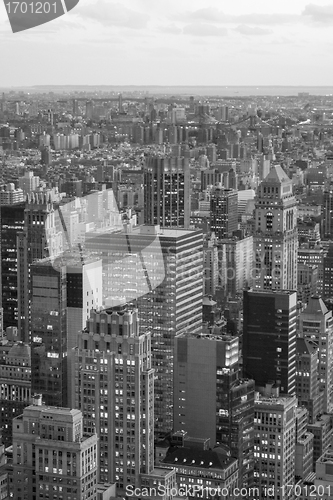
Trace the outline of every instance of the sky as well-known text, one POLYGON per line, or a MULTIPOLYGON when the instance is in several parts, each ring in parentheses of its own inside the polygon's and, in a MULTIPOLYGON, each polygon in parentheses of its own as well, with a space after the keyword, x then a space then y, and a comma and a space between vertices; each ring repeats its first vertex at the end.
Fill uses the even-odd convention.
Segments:
POLYGON ((65 15, 51 22, 29 30, 12 34, 4 4, 0 2, 0 86, 61 85, 234 85, 321 85, 333 86, 333 1, 306 0, 153 0, 80 0, 79 4, 65 15))

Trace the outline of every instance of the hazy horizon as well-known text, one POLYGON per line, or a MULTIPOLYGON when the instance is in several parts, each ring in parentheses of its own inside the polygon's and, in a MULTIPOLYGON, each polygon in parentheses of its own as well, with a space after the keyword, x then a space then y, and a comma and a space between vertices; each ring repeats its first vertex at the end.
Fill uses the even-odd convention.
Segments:
POLYGON ((236 0, 169 0, 167 4, 153 0, 123 0, 119 2, 108 0, 81 0, 77 6, 65 15, 51 22, 26 31, 12 33, 3 2, 0 8, 0 36, 2 67, 0 78, 0 88, 35 86, 40 82, 44 85, 74 85, 83 80, 87 86, 116 82, 116 86, 135 85, 174 86, 187 86, 195 80, 197 86, 235 86, 319 87, 333 85, 333 70, 330 65, 333 42, 331 29, 333 25, 333 5, 325 0, 281 0, 277 3, 260 0, 236 0))

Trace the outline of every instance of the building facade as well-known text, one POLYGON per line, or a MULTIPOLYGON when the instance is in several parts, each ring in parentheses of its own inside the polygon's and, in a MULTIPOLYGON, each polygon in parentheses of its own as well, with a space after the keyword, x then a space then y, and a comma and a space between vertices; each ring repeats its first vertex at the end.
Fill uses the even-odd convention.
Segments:
POLYGON ((292 182, 280 166, 273 166, 269 173, 259 187, 255 203, 255 233, 254 238, 256 269, 256 278, 255 285, 256 289, 291 290, 297 290, 297 251, 298 247, 297 224, 297 212, 296 199, 293 193, 292 182))
POLYGON ((295 394, 296 388, 296 314, 297 296, 296 292, 262 291, 250 290, 244 291, 243 310, 243 369, 246 376, 254 379, 257 387, 262 387, 271 382, 279 387, 281 394, 295 394))
POLYGON ((83 432, 82 416, 81 411, 42 405, 40 398, 35 398, 34 404, 25 408, 23 414, 15 418, 13 422, 13 474, 14 496, 15 500, 40 500, 48 498, 54 500, 97 500, 97 482, 98 464, 97 437, 96 433, 87 434, 83 432))

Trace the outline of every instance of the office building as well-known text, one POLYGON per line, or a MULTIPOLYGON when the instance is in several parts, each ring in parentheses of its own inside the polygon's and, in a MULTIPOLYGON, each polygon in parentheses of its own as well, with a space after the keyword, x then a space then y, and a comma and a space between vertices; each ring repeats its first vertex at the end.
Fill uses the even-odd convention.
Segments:
POLYGON ((317 343, 312 340, 308 340, 301 337, 298 337, 296 341, 296 394, 299 404, 307 408, 309 416, 309 422, 313 423, 319 414, 323 413, 323 393, 320 389, 318 364, 319 366, 319 349, 317 343))
POLYGON ((253 483, 253 434, 254 402, 254 380, 240 379, 239 374, 239 339, 225 334, 180 334, 175 339, 174 388, 174 431, 186 431, 192 438, 209 438, 211 446, 218 444, 229 448, 232 456, 238 458, 239 466, 239 485, 248 486, 253 483))
POLYGON ((214 232, 218 239, 230 238, 238 228, 238 195, 236 190, 232 189, 225 189, 221 187, 215 186, 211 193, 210 209, 211 217, 211 230, 214 232))
POLYGON ((72 388, 72 400, 75 407, 81 409, 83 415, 85 432, 90 432, 96 427, 99 440, 100 472, 100 481, 116 483, 120 491, 124 491, 127 484, 140 487, 140 474, 150 474, 154 467, 154 371, 152 367, 151 344, 151 334, 149 330, 139 333, 138 310, 126 306, 108 310, 92 311, 85 330, 80 337, 78 347, 71 352, 72 366, 76 366, 71 378, 72 388))
POLYGON ((32 392, 41 394, 45 403, 50 406, 68 406, 67 361, 68 348, 67 327, 67 295, 66 266, 59 264, 56 269, 51 259, 47 258, 36 262, 31 265, 31 320, 32 392))
POLYGON ((331 185, 324 191, 322 208, 322 212, 321 223, 322 223, 321 230, 321 235, 322 239, 328 239, 332 238, 333 234, 333 186, 331 185))
POLYGON ((333 423, 332 414, 323 414, 319 415, 313 423, 308 425, 307 430, 312 433, 314 437, 313 442, 313 469, 315 469, 317 460, 327 451, 332 447, 333 443, 333 423))
POLYGON ((203 244, 201 231, 171 230, 163 230, 159 236, 165 268, 165 279, 161 284, 144 295, 138 298, 137 305, 139 310, 140 324, 143 329, 149 329, 152 333, 152 364, 155 371, 155 433, 166 433, 171 431, 173 427, 173 360, 174 340, 176 335, 183 332, 191 334, 201 332, 202 325, 203 271, 203 244))
POLYGON ((9 183, 9 184, 1 186, 0 189, 0 206, 3 205, 12 205, 18 203, 20 203, 24 201, 24 194, 21 188, 16 189, 14 184, 13 183, 9 183))
POLYGON ((218 262, 219 278, 218 284, 224 292, 225 296, 231 297, 235 297, 238 293, 242 292, 245 288, 252 287, 254 275, 253 241, 253 237, 249 236, 244 238, 237 238, 236 236, 232 238, 220 240, 218 244, 218 250, 219 258, 218 262))
POLYGON ((24 408, 31 403, 31 351, 30 346, 5 337, 0 342, 0 406, 1 410, 0 415, 0 424, 2 441, 6 448, 12 445, 12 424, 13 418, 21 414, 24 408))
POLYGON ((34 192, 27 195, 27 200, 24 217, 24 230, 18 234, 18 327, 21 340, 26 342, 30 342, 30 309, 31 295, 30 272, 30 266, 35 260, 42 259, 50 255, 56 256, 62 249, 62 236, 60 228, 56 228, 54 212, 54 202, 55 194, 50 190, 43 192, 34 192))
POLYGON ((328 310, 321 298, 315 296, 310 298, 309 302, 305 310, 300 314, 299 323, 299 333, 304 339, 315 342, 318 346, 319 350, 319 373, 320 389, 323 393, 323 408, 325 412, 331 412, 333 408, 333 322, 332 311, 328 310))
POLYGON ((324 299, 333 297, 333 244, 331 243, 329 247, 328 251, 326 255, 323 259, 323 295, 324 299))
POLYGON ((277 500, 285 500, 290 497, 289 492, 284 486, 289 484, 292 488, 295 483, 295 457, 296 435, 296 416, 297 400, 296 396, 288 397, 259 396, 258 394, 254 404, 255 411, 254 424, 255 429, 254 454, 254 471, 255 485, 258 487, 260 495, 258 498, 265 498, 268 496, 277 500), (267 493, 270 488, 271 494, 267 493))
POLYGON ((246 376, 254 379, 257 387, 264 387, 271 382, 279 388, 281 394, 295 395, 296 387, 296 312, 297 296, 296 292, 276 291, 250 291, 244 291, 243 306, 243 369, 246 376))
POLYGON ((298 247, 297 224, 297 212, 296 199, 293 193, 292 182, 278 164, 272 167, 269 173, 259 187, 255 203, 255 235, 254 239, 256 267, 256 289, 289 290, 297 290, 297 251, 298 247))
POLYGON ((18 278, 17 274, 18 270, 17 233, 23 230, 24 226, 24 213, 25 203, 13 203, 15 204, 4 205, 0 206, 0 253, 1 257, 0 276, 0 283, 1 287, 0 294, 0 304, 3 309, 3 328, 5 329, 10 326, 18 326, 18 278))
POLYGON ((36 190, 40 184, 40 180, 39 176, 34 176, 34 173, 31 171, 26 171, 23 177, 19 177, 19 188, 22 189, 24 196, 36 190))
POLYGON ((40 396, 34 399, 34 404, 24 409, 23 414, 13 419, 13 474, 14 496, 15 500, 41 500, 47 498, 54 500, 61 498, 65 500, 97 500, 98 451, 97 446, 98 440, 95 432, 88 434, 83 432, 82 415, 80 411, 67 408, 52 407, 43 405, 40 396))
POLYGON ((295 461, 295 477, 296 481, 307 477, 313 471, 313 449, 314 437, 312 433, 307 431, 308 419, 308 413, 307 409, 299 405, 296 409, 296 438, 295 461))
POLYGON ((127 227, 124 232, 98 231, 87 233, 85 246, 87 250, 102 257, 107 294, 104 300, 110 307, 131 302, 139 308, 140 328, 144 331, 148 330, 152 332, 152 363, 155 370, 155 433, 169 433, 173 427, 173 355, 174 337, 183 330, 192 333, 201 332, 202 320, 203 275, 203 241, 202 232, 198 230, 162 229, 158 226, 127 227))
POLYGON ((172 158, 147 156, 144 170, 144 218, 145 224, 154 225, 159 225, 166 228, 175 227, 189 228, 190 222, 190 175, 189 162, 188 158, 178 157, 172 158))

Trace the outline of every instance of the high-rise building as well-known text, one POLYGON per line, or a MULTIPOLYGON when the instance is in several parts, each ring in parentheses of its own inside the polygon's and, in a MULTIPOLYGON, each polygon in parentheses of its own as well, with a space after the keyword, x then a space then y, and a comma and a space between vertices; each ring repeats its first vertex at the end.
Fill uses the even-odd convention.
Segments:
POLYGON ((233 238, 220 240, 218 244, 219 254, 218 266, 219 286, 223 289, 226 296, 234 297, 238 293, 242 292, 246 288, 252 286, 254 276, 253 241, 252 235, 244 238, 233 238))
POLYGON ((326 255, 323 259, 323 297, 326 298, 332 298, 333 296, 333 244, 330 244, 328 251, 326 255))
POLYGON ((7 447, 12 445, 12 424, 13 418, 21 414, 24 408, 31 403, 31 352, 30 347, 26 344, 3 338, 0 343, 0 408, 1 406, 0 421, 1 435, 3 443, 7 447))
POLYGON ((102 256, 104 273, 108 296, 103 300, 111 306, 127 303, 135 303, 139 310, 140 328, 144 331, 149 330, 152 334, 152 361, 155 372, 155 433, 167 433, 173 429, 173 359, 174 337, 185 330, 191 333, 201 332, 202 322, 203 275, 203 239, 202 232, 198 230, 170 229, 162 229, 158 226, 143 226, 127 228, 126 232, 97 231, 88 233, 85 245, 87 250, 102 256))
POLYGON ((259 289, 288 290, 297 290, 297 250, 298 246, 297 227, 297 214, 296 199, 293 193, 292 182, 287 175, 279 165, 274 165, 264 180, 259 186, 255 204, 255 236, 256 282, 255 287, 259 289))
POLYGON ((254 474, 255 484, 258 488, 260 495, 256 498, 274 498, 274 500, 285 500, 290 497, 286 484, 292 489, 295 482, 295 456, 296 434, 296 415, 297 399, 295 396, 291 397, 264 397, 260 396, 256 398, 254 406, 255 411, 254 424, 255 439, 254 444, 254 474))
POLYGON ((67 294, 66 265, 54 266, 51 259, 46 258, 31 264, 31 340, 32 350, 31 354, 32 360, 32 392, 41 394, 47 406, 68 406, 67 361, 68 347, 67 324, 67 294))
POLYGON ((25 209, 24 222, 24 230, 18 235, 18 326, 21 340, 30 343, 30 307, 31 297, 30 274, 30 264, 36 260, 42 259, 50 255, 57 255, 62 249, 62 235, 59 228, 56 228, 53 199, 54 195, 52 191, 34 192, 27 195, 27 201, 25 209))
POLYGON ((239 378, 239 338, 226 335, 204 334, 180 334, 175 339, 174 386, 174 430, 187 432, 191 437, 200 438, 209 438, 212 448, 216 444, 225 445, 230 451, 232 456, 238 458, 239 464, 239 485, 248 486, 253 483, 253 437, 254 399, 254 381, 239 378))
POLYGON ((120 491, 124 491, 127 485, 140 487, 140 475, 152 473, 154 465, 154 372, 152 368, 151 345, 151 334, 148 329, 143 333, 139 332, 138 310, 126 306, 108 310, 92 311, 85 330, 80 337, 78 348, 72 351, 72 367, 75 363, 75 371, 72 377, 72 400, 75 407, 82 410, 84 421, 84 431, 89 433, 96 427, 99 440, 100 472, 100 481, 116 483, 120 491))
POLYGON ((245 375, 255 380, 256 387, 265 387, 267 383, 276 384, 282 394, 295 395, 296 387, 296 334, 297 296, 296 292, 276 291, 250 291, 244 291, 243 306, 243 369, 245 375))
POLYGON ((1 258, 0 275, 0 283, 1 287, 0 294, 0 305, 3 309, 3 328, 5 329, 9 326, 18 326, 18 293, 17 289, 18 283, 18 262, 17 239, 17 233, 23 230, 24 226, 24 213, 25 203, 16 203, 18 204, 4 205, 0 206, 0 254, 1 258))
POLYGON ((144 171, 144 199, 145 207, 144 218, 146 224, 155 225, 159 225, 162 227, 178 227, 189 228, 190 222, 190 171, 188 158, 178 157, 173 158, 169 157, 159 157, 147 156, 144 171))
POLYGON ((24 195, 23 190, 19 188, 17 190, 12 182, 8 184, 0 187, 0 206, 3 205, 10 205, 23 202, 24 200, 24 195))
POLYGON ((74 500, 97 499, 98 452, 97 447, 98 440, 95 431, 89 434, 83 432, 82 413, 78 410, 46 406, 42 404, 40 397, 35 397, 34 404, 25 408, 23 414, 13 419, 13 474, 14 496, 15 500, 41 500, 47 498, 53 499, 74 500))
POLYGON ((299 323, 299 328, 300 336, 307 340, 316 342, 319 349, 319 381, 320 389, 323 393, 323 405, 324 411, 330 413, 333 409, 333 322, 332 311, 328 310, 321 298, 316 296, 310 298, 309 302, 305 310, 300 314, 299 323))
POLYGON ((321 235, 323 239, 330 239, 333 234, 333 186, 331 185, 324 191, 322 209, 322 215, 321 219, 322 223, 321 230, 321 235))
POLYGON ((298 337, 296 345, 296 394, 299 404, 307 408, 309 415, 309 422, 313 423, 318 415, 323 412, 323 392, 320 392, 318 362, 319 364, 319 348, 315 341, 298 337))
POLYGON ((141 327, 149 329, 152 333, 152 362, 155 373, 155 405, 154 409, 155 419, 155 432, 164 434, 171 431, 173 427, 173 363, 174 339, 176 335, 183 332, 194 333, 201 332, 202 324, 203 272, 203 240, 201 231, 179 230, 168 229, 159 234, 165 269, 165 279, 159 286, 137 299, 141 327))
POLYGON ((220 239, 228 238, 232 236, 234 231, 238 230, 238 195, 236 190, 232 189, 226 189, 217 186, 213 188, 211 195, 210 207, 211 217, 211 229, 216 235, 220 239))
POLYGON ((26 171, 23 177, 19 177, 19 188, 22 189, 24 195, 25 195, 34 191, 38 188, 40 182, 40 178, 38 176, 34 176, 34 173, 31 171, 26 171))

